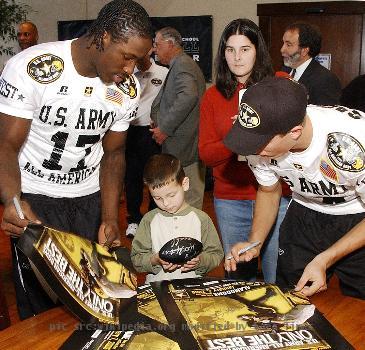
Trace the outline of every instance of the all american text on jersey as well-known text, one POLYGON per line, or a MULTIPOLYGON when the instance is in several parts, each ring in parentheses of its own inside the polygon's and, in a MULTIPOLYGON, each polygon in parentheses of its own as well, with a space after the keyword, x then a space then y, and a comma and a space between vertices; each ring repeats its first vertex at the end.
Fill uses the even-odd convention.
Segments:
POLYGON ((29 162, 28 161, 24 167, 24 170, 40 178, 45 178, 50 182, 58 184, 77 184, 89 177, 96 169, 96 167, 92 167, 84 169, 73 171, 66 173, 56 173, 52 172, 49 174, 44 173, 29 162))

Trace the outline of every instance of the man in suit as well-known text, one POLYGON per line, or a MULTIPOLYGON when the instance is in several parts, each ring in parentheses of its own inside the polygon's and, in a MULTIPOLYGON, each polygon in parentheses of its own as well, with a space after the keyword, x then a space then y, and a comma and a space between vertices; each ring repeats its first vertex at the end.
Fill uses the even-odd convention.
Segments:
POLYGON ((186 175, 190 180, 190 187, 186 194, 187 202, 198 209, 202 208, 204 192, 205 174, 205 167, 200 160, 198 154, 198 130, 200 101, 205 89, 205 80, 202 71, 189 55, 184 53, 182 45, 182 38, 179 32, 171 27, 166 27, 159 30, 156 34, 154 42, 154 49, 160 63, 169 66, 169 71, 163 86, 152 105, 151 118, 155 125, 151 129, 153 139, 162 146, 162 153, 168 153, 173 155, 181 161, 186 175))
POLYGON ((301 83, 307 88, 308 96, 308 104, 325 105, 334 105, 339 104, 341 93, 341 85, 339 80, 336 75, 324 67, 313 58, 320 53, 322 39, 321 34, 317 29, 306 23, 297 22, 292 24, 287 27, 283 36, 283 44, 281 48, 281 52, 284 64, 288 72, 292 75, 293 79, 301 83))

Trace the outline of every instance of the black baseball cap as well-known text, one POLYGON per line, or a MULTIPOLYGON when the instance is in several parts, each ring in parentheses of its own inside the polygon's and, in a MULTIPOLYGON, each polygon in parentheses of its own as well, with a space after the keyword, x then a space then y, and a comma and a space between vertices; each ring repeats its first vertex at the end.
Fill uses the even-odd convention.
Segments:
POLYGON ((279 77, 268 77, 253 85, 247 89, 242 98, 239 108, 239 114, 237 119, 223 141, 226 146, 234 152, 241 155, 250 155, 255 154, 259 151, 276 135, 281 134, 285 134, 294 127, 302 123, 306 114, 307 98, 306 88, 302 85, 290 79, 279 77))

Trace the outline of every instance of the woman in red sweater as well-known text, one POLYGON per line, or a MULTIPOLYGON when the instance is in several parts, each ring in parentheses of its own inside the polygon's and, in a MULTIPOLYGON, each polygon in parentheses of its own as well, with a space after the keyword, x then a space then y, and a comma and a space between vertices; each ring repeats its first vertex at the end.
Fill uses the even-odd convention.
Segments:
MULTIPOLYGON (((220 232, 226 255, 233 244, 248 237, 251 227, 253 210, 257 187, 256 181, 246 162, 224 146, 223 139, 230 129, 238 113, 239 97, 239 92, 244 93, 245 89, 264 78, 273 75, 271 60, 262 35, 255 23, 247 19, 236 19, 228 24, 222 34, 215 63, 216 67, 215 85, 208 89, 202 98, 201 105, 199 135, 199 151, 200 157, 206 165, 213 168, 214 186, 214 206, 220 232)), ((262 248, 262 267, 265 281, 269 283, 275 282, 277 256, 278 252, 278 230, 286 210, 288 199, 283 198, 281 202, 281 211, 278 217, 277 223, 272 232, 271 239, 265 242, 266 247, 262 248)), ((236 275, 231 277, 245 279, 255 279, 257 270, 257 261, 250 263, 240 264, 236 275)))

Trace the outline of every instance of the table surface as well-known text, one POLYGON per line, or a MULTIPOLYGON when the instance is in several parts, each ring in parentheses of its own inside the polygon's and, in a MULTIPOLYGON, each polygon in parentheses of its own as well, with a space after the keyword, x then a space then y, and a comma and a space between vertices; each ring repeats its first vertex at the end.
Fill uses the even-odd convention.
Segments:
MULTIPOLYGON (((66 339, 77 329, 78 321, 65 307, 57 307, 48 311, 31 318, 18 323, 5 329, 0 332, 0 349, 17 349, 21 350, 28 349, 44 349, 51 350, 56 349, 63 344, 66 339)), ((311 301, 315 304, 318 309, 352 345, 356 350, 365 349, 365 323, 362 318, 365 312, 365 301, 343 296, 340 293, 338 297, 329 290, 313 297, 311 301)))
POLYGON ((0 332, 0 349, 17 349, 21 350, 28 349, 42 349, 53 350, 58 348, 77 328, 78 322, 76 318, 63 307, 57 307, 36 316, 20 322, 1 331, 0 332))

